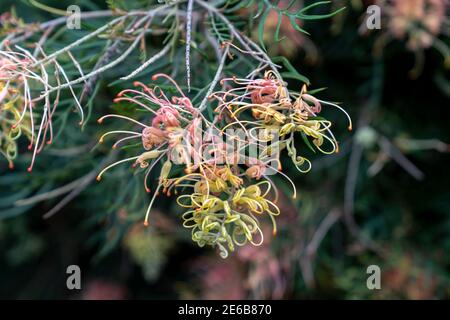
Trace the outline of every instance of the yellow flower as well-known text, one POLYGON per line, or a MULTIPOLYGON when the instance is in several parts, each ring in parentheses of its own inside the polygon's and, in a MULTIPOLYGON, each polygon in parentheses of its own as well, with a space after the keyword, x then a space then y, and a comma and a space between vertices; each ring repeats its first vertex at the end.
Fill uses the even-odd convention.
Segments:
POLYGON ((257 184, 239 188, 233 193, 227 195, 227 199, 214 195, 195 192, 189 195, 183 195, 178 197, 177 202, 180 206, 189 209, 189 210, 182 215, 184 227, 192 229, 192 240, 202 247, 208 245, 219 248, 222 257, 226 258, 229 251, 234 251, 235 245, 240 246, 244 245, 249 242, 256 246, 261 244, 263 240, 263 236, 258 221, 253 214, 260 215, 264 213, 268 214, 272 220, 274 227, 274 235, 276 232, 276 226, 274 217, 280 214, 279 208, 272 202, 266 198, 270 191, 270 182, 264 181, 257 184), (260 186, 264 184, 268 187, 264 193, 260 186), (254 240, 259 235, 259 241, 254 240))

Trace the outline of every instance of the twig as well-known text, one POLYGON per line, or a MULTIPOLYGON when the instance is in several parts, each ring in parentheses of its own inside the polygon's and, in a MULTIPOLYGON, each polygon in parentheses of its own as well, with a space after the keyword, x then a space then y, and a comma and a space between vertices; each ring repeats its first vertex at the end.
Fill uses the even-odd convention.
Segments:
POLYGON ((77 187, 75 188, 56 205, 50 210, 43 215, 43 219, 48 219, 59 211, 82 192, 94 181, 98 173, 100 168, 101 168, 108 162, 115 159, 118 153, 117 151, 113 151, 110 156, 106 158, 93 170, 86 175, 84 177, 79 183, 77 187))
POLYGON ((188 0, 187 10, 186 17, 186 41, 185 54, 186 68, 186 72, 188 92, 190 92, 191 86, 191 79, 190 58, 191 39, 192 27, 192 20, 193 6, 194 0, 188 0))
POLYGON ((73 48, 77 47, 84 42, 100 34, 111 27, 112 26, 128 17, 129 16, 125 15, 112 20, 108 23, 89 34, 79 39, 67 46, 55 52, 43 59, 34 64, 33 67, 35 67, 41 64, 45 64, 45 63, 66 52, 72 49, 73 48))
POLYGON ((215 87, 219 81, 225 64, 225 62, 229 52, 229 45, 225 45, 219 65, 215 75, 210 85, 208 90, 199 107, 199 111, 202 112, 206 108, 209 97, 213 92, 215 87))
POLYGON ((174 5, 175 3, 160 6, 148 11, 143 14, 143 11, 133 12, 127 13, 127 14, 112 20, 110 22, 91 33, 81 38, 67 46, 55 52, 44 59, 38 62, 38 64, 45 63, 58 56, 61 54, 66 52, 86 41, 100 34, 115 24, 125 19, 134 15, 144 15, 149 17, 153 16, 157 13, 160 13, 166 9, 174 5))
MULTIPOLYGON (((228 27, 232 33, 235 38, 244 46, 247 51, 253 51, 248 43, 243 39, 249 40, 248 38, 240 34, 240 33, 228 19, 216 8, 201 0, 195 0, 198 4, 206 9, 211 13, 216 14, 228 27)), ((276 69, 279 67, 271 61, 271 59, 256 45, 257 52, 264 58, 262 58, 257 55, 253 55, 252 57, 261 62, 269 64, 280 78, 281 80, 281 77, 276 69)), ((253 45, 255 45, 252 41, 250 43, 253 45)))
MULTIPOLYGON (((27 30, 25 29, 11 34, 3 40, 0 44, 0 49, 2 48, 5 41, 10 41, 8 42, 12 44, 16 44, 22 41, 26 40, 32 36, 37 32, 50 29, 65 23, 69 17, 66 16, 58 18, 36 25, 32 25, 33 30, 27 30), (22 33, 26 33, 20 37, 14 38, 14 37, 22 33)), ((114 12, 110 10, 103 10, 97 11, 85 12, 81 13, 81 19, 89 19, 94 18, 108 17, 113 16, 114 12)))
POLYGON ((315 232, 310 242, 306 248, 306 254, 311 257, 315 256, 316 252, 317 252, 318 248, 328 232, 331 227, 338 221, 342 214, 340 210, 336 209, 332 209, 323 220, 315 232))
POLYGON ((385 152, 395 161, 407 172, 417 180, 422 180, 424 177, 424 173, 419 169, 407 158, 403 154, 395 145, 391 143, 387 137, 380 135, 378 142, 383 151, 385 152))
MULTIPOLYGON (((121 43, 121 41, 119 40, 115 40, 112 45, 108 47, 104 54, 102 56, 96 63, 93 69, 93 70, 97 70, 105 65, 111 61, 112 57, 115 53, 119 51, 119 47, 121 43)), ((83 101, 85 96, 89 96, 93 90, 94 87, 99 75, 96 75, 91 77, 84 86, 82 92, 80 99, 80 101, 83 101)))
POLYGON ((54 87, 48 92, 51 93, 59 89, 64 89, 80 83, 90 78, 98 75, 109 69, 113 68, 127 58, 130 53, 134 50, 139 43, 142 37, 144 36, 145 32, 141 32, 141 33, 133 42, 127 49, 124 53, 115 60, 99 68, 92 71, 88 74, 66 83, 58 87, 54 87))
POLYGON ((120 78, 122 80, 127 80, 134 77, 145 69, 150 65, 152 64, 163 57, 169 50, 171 46, 171 45, 170 41, 162 50, 153 56, 144 63, 138 68, 128 75, 120 78))

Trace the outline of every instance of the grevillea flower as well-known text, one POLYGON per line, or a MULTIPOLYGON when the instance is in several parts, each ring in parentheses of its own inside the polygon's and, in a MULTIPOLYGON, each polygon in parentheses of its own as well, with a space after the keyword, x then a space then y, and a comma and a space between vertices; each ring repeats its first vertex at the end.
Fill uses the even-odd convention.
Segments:
MULTIPOLYGON (((311 168, 311 163, 307 158, 298 155, 295 145, 295 134, 299 133, 307 145, 311 148, 310 138, 315 148, 327 155, 339 151, 338 143, 330 129, 331 122, 316 115, 321 112, 322 104, 333 106, 341 110, 347 115, 349 122, 349 130, 353 129, 351 119, 341 107, 333 103, 323 101, 307 93, 305 85, 299 93, 288 92, 287 86, 270 71, 265 74, 264 79, 243 79, 231 78, 223 79, 222 82, 231 82, 235 85, 228 90, 214 93, 212 97, 218 100, 218 105, 216 109, 221 118, 228 118, 232 120, 222 128, 222 132, 231 127, 242 127, 256 143, 274 141, 273 131, 280 139, 276 143, 280 150, 286 149, 294 164, 300 172, 308 172, 311 168)), ((248 175, 256 178, 261 176, 265 168, 263 163, 259 163, 257 167, 253 162, 248 170, 248 175)), ((270 148, 265 149, 270 153, 270 148)))
MULTIPOLYGON (((247 162, 252 164, 249 172, 237 165, 240 156, 238 151, 229 151, 226 144, 209 129, 206 133, 201 129, 203 124, 209 128, 214 128, 213 124, 207 121, 193 106, 191 102, 171 78, 163 74, 157 74, 152 79, 163 78, 170 81, 177 90, 177 94, 170 97, 158 86, 149 87, 141 83, 134 84, 142 90, 130 89, 119 92, 115 102, 125 101, 130 102, 150 113, 152 119, 136 120, 120 114, 110 114, 99 118, 99 124, 108 118, 118 118, 128 121, 136 127, 137 131, 121 130, 109 131, 101 136, 100 143, 109 135, 124 135, 113 144, 114 149, 124 142, 135 139, 141 139, 142 148, 140 154, 115 162, 99 172, 98 181, 106 171, 120 163, 133 162, 145 171, 144 184, 145 188, 149 193, 148 176, 157 163, 162 162, 158 183, 145 215, 144 225, 148 225, 149 214, 153 203, 160 191, 168 196, 179 193, 182 188, 183 194, 178 197, 177 201, 180 206, 190 209, 183 215, 185 227, 192 228, 192 239, 201 246, 208 245, 219 247, 223 257, 227 256, 229 250, 234 250, 234 245, 242 245, 248 242, 258 245, 263 241, 256 216, 265 214, 269 216, 273 222, 275 234, 276 228, 274 217, 280 213, 275 203, 268 199, 271 193, 272 183, 266 180, 256 183, 250 182, 254 177, 260 179, 265 169, 261 168, 259 173, 248 174, 260 164, 253 160, 247 162), (184 172, 177 174, 171 172, 172 163, 185 166, 184 172), (204 139, 197 134, 199 129, 204 135, 204 139)), ((255 94, 255 99, 260 99, 263 93, 255 94)))
MULTIPOLYGON (((450 51, 447 44, 439 38, 442 35, 446 36, 448 27, 448 12, 450 1, 446 0, 374 0, 374 3, 381 8, 382 20, 382 30, 375 45, 375 53, 379 53, 390 41, 395 40, 405 41, 407 49, 415 52, 415 63, 414 67, 410 72, 411 77, 415 78, 422 72, 424 61, 424 50, 433 47, 443 56, 445 67, 450 67, 450 51)), ((363 33, 367 32, 366 22, 360 27, 363 33)))
POLYGON ((261 215, 266 214, 273 220, 273 233, 276 234, 276 225, 274 217, 280 214, 278 207, 271 201, 267 199, 271 185, 269 182, 266 181, 239 188, 229 188, 230 184, 228 182, 218 195, 207 194, 201 189, 191 194, 178 197, 177 201, 180 206, 190 209, 183 214, 184 226, 192 229, 192 238, 201 247, 207 245, 218 246, 220 250, 220 255, 225 259, 228 255, 228 251, 234 251, 235 245, 242 246, 249 242, 257 246, 264 242, 263 234, 259 226, 258 220, 255 215, 261 215), (261 185, 266 184, 266 190, 262 191, 261 185))
POLYGON ((25 86, 29 86, 24 77, 17 76, 23 66, 29 63, 28 59, 5 53, 0 51, 0 144, 0 153, 7 159, 10 168, 13 168, 13 161, 17 156, 17 140, 22 136, 26 136, 30 142, 30 148, 34 137, 33 127, 34 128, 32 117, 27 111, 31 109, 31 104, 27 95, 22 94, 21 89, 25 86))
POLYGON ((150 211, 153 203, 161 188, 165 194, 172 181, 168 178, 173 162, 184 164, 188 169, 191 165, 190 159, 195 158, 198 152, 192 146, 196 143, 195 130, 201 120, 199 112, 193 108, 191 101, 184 94, 174 80, 164 74, 156 74, 152 79, 164 78, 170 81, 178 91, 179 96, 172 96, 170 100, 165 92, 158 86, 151 88, 139 82, 135 82, 135 86, 143 90, 128 89, 119 93, 114 102, 130 102, 150 113, 153 118, 149 121, 140 121, 118 114, 109 114, 100 118, 97 122, 101 123, 108 118, 117 118, 126 120, 140 128, 135 131, 116 130, 107 132, 100 137, 100 144, 108 135, 125 135, 113 144, 114 149, 123 143, 135 139, 140 139, 142 143, 142 151, 139 155, 117 161, 104 169, 97 176, 98 181, 106 171, 117 165, 125 162, 134 161, 134 166, 138 165, 145 170, 144 186, 147 192, 151 192, 148 182, 148 177, 157 163, 164 162, 161 168, 158 185, 146 213, 145 224, 147 225, 150 211), (187 147, 181 143, 188 141, 191 145, 187 147))
POLYGON ((210 96, 218 100, 217 115, 211 123, 193 106, 191 100, 185 96, 174 80, 163 74, 154 75, 153 80, 164 78, 170 82, 178 92, 170 97, 158 86, 148 87, 140 82, 134 85, 142 90, 130 89, 120 92, 115 100, 131 102, 151 114, 151 119, 137 120, 118 114, 108 114, 99 119, 100 124, 107 118, 118 118, 127 120, 139 129, 135 131, 120 130, 107 132, 100 139, 101 143, 106 136, 114 134, 126 135, 114 143, 113 148, 127 140, 140 139, 142 147, 139 154, 113 163, 100 172, 98 179, 109 169, 119 164, 132 161, 145 171, 144 183, 146 190, 150 192, 147 181, 150 173, 157 163, 162 162, 157 186, 146 212, 144 224, 148 225, 149 214, 153 203, 160 191, 168 196, 178 194, 177 203, 187 210, 182 216, 184 227, 191 229, 192 240, 202 247, 206 245, 219 248, 220 254, 224 259, 237 247, 250 243, 258 247, 263 241, 259 218, 265 216, 272 221, 274 236, 277 231, 275 217, 281 213, 277 205, 278 191, 270 177, 271 173, 279 173, 289 180, 293 187, 295 198, 296 192, 294 183, 282 170, 279 151, 286 149, 299 170, 306 173, 310 168, 310 161, 297 155, 294 145, 294 133, 301 133, 306 139, 311 138, 315 147, 325 153, 337 152, 337 143, 330 130, 331 123, 315 115, 321 111, 322 104, 340 106, 319 100, 306 92, 305 86, 300 93, 290 93, 284 83, 269 70, 262 79, 223 79, 222 84, 232 81, 236 86, 224 91, 215 92, 210 96), (247 135, 243 137, 226 129, 235 127, 242 128, 247 135), (174 163, 184 166, 184 171, 177 173, 170 171, 174 163), (246 148, 257 147, 261 153, 255 154, 243 152, 246 148), (330 151, 324 148, 325 142, 331 146, 330 151), (275 135, 282 139, 275 142, 275 135))
MULTIPOLYGON (((16 51, 10 48, 8 41, 3 41, 0 51, 0 79, 1 91, 0 95, 2 139, 6 139, 5 133, 11 130, 16 138, 21 135, 21 131, 26 131, 29 142, 28 149, 33 150, 32 159, 28 171, 31 172, 37 155, 41 152, 45 144, 51 144, 53 140, 52 118, 60 99, 60 92, 61 76, 68 82, 68 78, 63 69, 56 60, 51 59, 46 63, 53 63, 55 68, 54 74, 57 84, 56 88, 50 84, 50 77, 44 64, 39 62, 29 51, 16 45, 16 51), (5 116, 5 111, 9 113, 12 117, 5 116), (40 92, 39 96, 35 96, 35 92, 40 92), (39 120, 35 124, 35 119, 39 120), (8 130, 7 126, 11 126, 8 130)), ((81 106, 72 89, 71 92, 82 116, 83 113, 81 106)), ((13 157, 9 154, 7 158, 11 167, 13 157)), ((36 53, 42 51, 38 45, 36 53)), ((11 141, 5 144, 11 147, 11 141)))
POLYGON ((388 20, 387 25, 391 34, 398 39, 406 39, 408 48, 412 50, 416 50, 420 48, 427 48, 431 46, 435 38, 440 34, 446 18, 446 7, 450 3, 446 0, 411 0, 407 1, 397 0, 378 0, 377 4, 381 6, 386 13, 388 20))

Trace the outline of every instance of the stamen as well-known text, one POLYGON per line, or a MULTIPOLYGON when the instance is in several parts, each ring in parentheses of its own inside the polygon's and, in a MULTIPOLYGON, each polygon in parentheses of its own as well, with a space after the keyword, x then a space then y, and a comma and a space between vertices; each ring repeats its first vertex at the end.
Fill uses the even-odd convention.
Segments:
POLYGON ((145 127, 149 127, 148 126, 140 122, 129 117, 115 114, 111 114, 103 116, 96 121, 100 124, 102 123, 104 119, 113 117, 115 118, 119 118, 127 120, 137 124, 141 126, 147 128, 145 127))
POLYGON ((139 158, 139 156, 134 156, 136 157, 132 157, 118 161, 110 165, 105 168, 97 175, 96 180, 99 181, 100 181, 103 174, 108 170, 113 167, 114 167, 119 164, 126 162, 135 160, 139 158))
POLYGON ((148 226, 149 224, 148 220, 149 216, 154 200, 155 200, 162 185, 160 182, 151 200, 146 212, 144 222, 144 226, 148 226))
POLYGON ((320 102, 324 104, 325 104, 336 107, 344 113, 348 119, 349 123, 348 130, 351 131, 352 131, 352 121, 350 115, 347 113, 345 109, 336 104, 329 102, 317 99, 320 102))

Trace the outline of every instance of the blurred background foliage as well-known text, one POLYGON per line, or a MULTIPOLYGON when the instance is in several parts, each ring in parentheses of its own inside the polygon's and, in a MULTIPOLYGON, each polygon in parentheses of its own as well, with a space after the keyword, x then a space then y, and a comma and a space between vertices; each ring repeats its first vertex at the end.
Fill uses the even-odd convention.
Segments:
MULTIPOLYGON (((411 48, 405 39, 395 38, 380 46, 380 36, 393 31, 388 17, 384 17, 381 30, 363 31, 366 8, 376 1, 334 0, 325 10, 346 7, 344 11, 330 19, 300 22, 310 35, 298 32, 283 19, 278 43, 272 35, 277 29, 277 15, 269 14, 265 26, 264 40, 270 56, 283 55, 303 74, 307 76, 314 88, 326 88, 326 95, 342 103, 357 125, 353 132, 347 132, 341 115, 330 112, 326 114, 334 123, 341 150, 337 155, 319 156, 312 154, 313 168, 308 175, 299 175, 294 168, 284 168, 299 188, 299 198, 284 197, 280 203, 279 232, 260 247, 244 247, 223 261, 212 250, 196 248, 180 222, 180 212, 171 198, 160 198, 153 213, 154 223, 148 228, 142 227, 142 214, 149 198, 141 189, 141 180, 132 176, 127 168, 115 171, 99 184, 90 182, 48 201, 35 202, 32 197, 90 175, 113 156, 105 146, 96 146, 96 141, 103 130, 94 120, 110 109, 113 96, 124 87, 123 83, 110 83, 117 70, 108 72, 97 85, 95 99, 87 103, 91 116, 83 130, 76 126, 77 115, 66 110, 57 127, 63 127, 53 146, 42 153, 31 176, 26 171, 29 155, 19 158, 13 171, 9 170, 6 162, 0 162, 0 298, 68 298, 72 299, 173 298, 235 299, 258 298, 276 299, 297 298, 384 299, 441 299, 450 297, 450 180, 449 159, 450 125, 448 59, 435 47, 411 48), (66 290, 66 266, 77 263, 82 269, 83 289, 76 293, 66 290), (375 264, 382 269, 382 289, 371 291, 366 288, 366 267, 375 264), (42 216, 62 200, 65 205, 49 219, 42 216), (410 72, 417 63, 422 64, 416 73, 410 72)), ((26 2, 1 0, 1 11, 9 11, 12 6, 24 21, 45 21, 54 16, 26 2)), ((448 47, 448 1, 436 0, 445 7, 443 31, 435 36, 448 47)), ((84 11, 108 8, 104 1, 82 0, 76 2, 84 11)), ((79 48, 87 62, 98 54, 94 43, 93 48, 79 48)), ((196 50, 191 61, 199 61, 192 71, 201 79, 201 53, 196 50)), ((73 0, 45 1, 48 6, 66 8, 73 0)), ((174 66, 161 64, 153 67, 142 78, 162 69, 170 71, 174 66)), ((78 37, 76 33, 68 33, 61 41, 72 41, 78 37)), ((420 6, 423 1, 402 1, 405 6, 420 6)), ((93 28, 90 22, 82 27, 93 28)))

